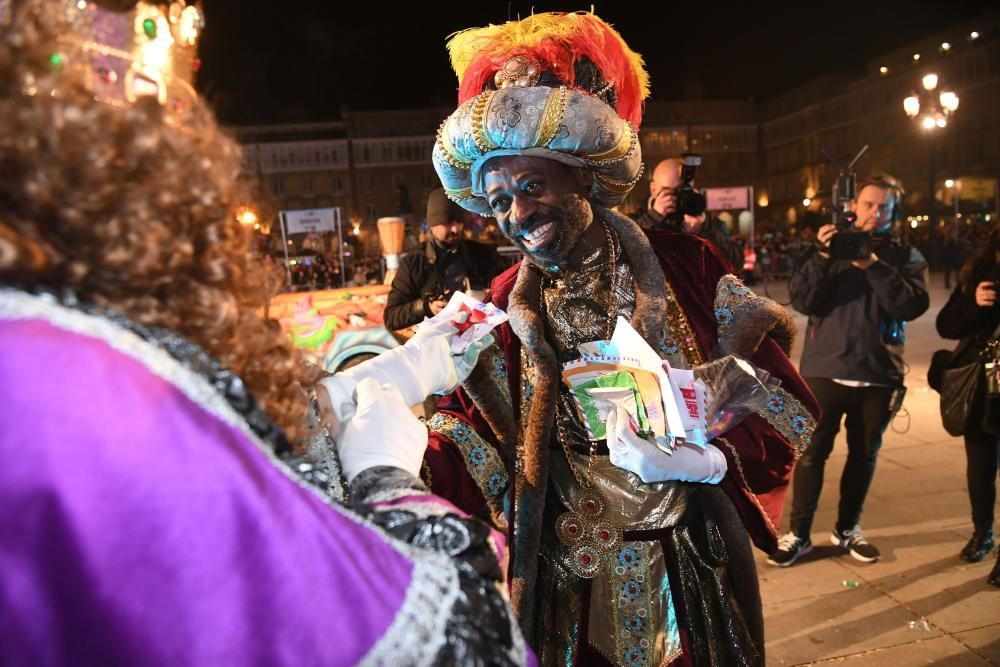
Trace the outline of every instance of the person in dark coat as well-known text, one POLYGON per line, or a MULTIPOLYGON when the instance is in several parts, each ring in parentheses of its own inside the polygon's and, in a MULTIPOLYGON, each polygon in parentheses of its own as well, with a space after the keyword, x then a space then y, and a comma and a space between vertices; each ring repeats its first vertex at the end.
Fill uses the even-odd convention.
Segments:
POLYGON ((658 229, 682 232, 696 235, 709 241, 717 247, 732 265, 735 275, 741 275, 744 262, 744 254, 740 243, 729 237, 728 230, 723 222, 706 211, 697 216, 685 215, 682 221, 672 221, 672 214, 676 213, 678 204, 676 193, 681 184, 681 160, 674 158, 661 161, 655 168, 650 183, 650 197, 645 209, 632 216, 642 229, 658 229))
MULTIPOLYGON (((963 267, 956 287, 948 301, 939 313, 936 322, 937 332, 944 338, 962 340, 948 365, 958 367, 976 361, 1000 322, 1000 306, 997 299, 1000 286, 1000 225, 995 225, 986 246, 963 267)), ((1000 436, 983 431, 982 424, 985 413, 985 384, 980 377, 979 387, 973 397, 963 437, 967 458, 967 482, 973 521, 973 534, 959 556, 968 562, 978 562, 988 554, 995 544, 994 531, 997 474, 1000 467, 1000 436)), ((998 560, 988 578, 990 584, 1000 587, 1000 551, 998 560)))
POLYGON ((903 351, 906 323, 922 315, 930 307, 925 275, 928 264, 917 250, 899 241, 892 233, 892 212, 898 199, 898 185, 887 180, 872 180, 859 185, 853 208, 857 215, 855 229, 873 234, 874 251, 862 260, 838 260, 831 257, 830 244, 838 229, 832 224, 822 226, 817 232, 817 245, 788 283, 793 308, 809 317, 800 369, 823 410, 811 445, 799 460, 794 471, 790 529, 767 562, 786 568, 812 549, 810 532, 822 489, 825 466, 843 419, 846 423, 848 455, 841 478, 838 516, 830 541, 848 551, 857 561, 874 562, 880 557, 878 549, 866 539, 859 525, 866 496, 872 482, 883 434, 892 417, 892 398, 902 389, 904 372, 903 351))
POLYGON ((448 199, 443 189, 431 191, 427 205, 427 222, 431 237, 421 252, 414 252, 403 258, 398 271, 392 283, 383 317, 385 326, 393 331, 410 327, 421 322, 426 317, 432 317, 442 310, 454 291, 480 291, 485 289, 498 272, 499 258, 494 246, 463 240, 462 233, 468 214, 464 209, 448 199))
POLYGON ((953 274, 957 281, 964 263, 970 258, 971 253, 969 244, 961 235, 958 230, 957 225, 948 229, 946 233, 945 254, 945 273, 944 280, 946 289, 951 289, 951 278, 953 274))

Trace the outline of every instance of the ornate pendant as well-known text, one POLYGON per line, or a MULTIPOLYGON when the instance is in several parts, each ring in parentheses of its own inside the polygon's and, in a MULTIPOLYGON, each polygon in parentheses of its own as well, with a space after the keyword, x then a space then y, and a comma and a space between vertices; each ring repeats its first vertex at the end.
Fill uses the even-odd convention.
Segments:
POLYGON ((599 573, 602 567, 616 552, 622 543, 622 531, 620 527, 605 518, 607 507, 605 498, 591 488, 582 488, 573 502, 570 510, 558 517, 555 526, 557 536, 569 549, 569 567, 578 576, 585 579, 593 578, 599 573))

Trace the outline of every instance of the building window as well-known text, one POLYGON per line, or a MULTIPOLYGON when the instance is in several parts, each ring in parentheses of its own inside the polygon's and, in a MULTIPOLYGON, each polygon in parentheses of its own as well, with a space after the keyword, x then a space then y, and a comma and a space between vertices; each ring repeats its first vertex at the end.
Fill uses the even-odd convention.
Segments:
POLYGON ((366 194, 370 194, 374 193, 375 189, 375 179, 374 175, 368 174, 363 176, 363 189, 366 194))
POLYGON ((285 186, 283 177, 278 176, 273 178, 271 182, 271 190, 273 195, 279 197, 285 197, 285 186))
POLYGON ((377 220, 377 211, 375 203, 367 203, 367 218, 371 221, 377 220))
POLYGON ((435 188, 438 184, 436 173, 432 170, 427 170, 421 173, 421 183, 424 188, 435 188))
POLYGON ((405 180, 403 174, 398 172, 392 174, 392 187, 395 192, 399 192, 403 188, 405 184, 405 180))
POLYGON ((314 192, 314 181, 312 176, 306 176, 303 181, 303 191, 305 195, 312 195, 314 192))
POLYGON ((330 180, 331 188, 331 193, 337 195, 342 194, 343 190, 343 186, 342 177, 338 175, 333 175, 330 180))

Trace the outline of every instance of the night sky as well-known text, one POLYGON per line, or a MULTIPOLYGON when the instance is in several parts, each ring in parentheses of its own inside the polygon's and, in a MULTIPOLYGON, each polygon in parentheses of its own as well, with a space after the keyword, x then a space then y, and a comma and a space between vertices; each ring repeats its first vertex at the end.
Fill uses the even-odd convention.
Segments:
MULTIPOLYGON (((445 38, 455 30, 505 21, 531 12, 589 10, 590 2, 521 2, 510 0, 391 3, 367 0, 357 2, 305 0, 208 0, 204 2, 207 26, 200 48, 203 64, 198 84, 225 124, 256 124, 333 120, 341 110, 400 109, 454 104, 457 84, 446 57, 445 38)), ((981 14, 989 2, 965 0, 942 2, 801 2, 784 11, 776 3, 744 2, 738 8, 711 2, 633 2, 596 2, 596 13, 617 27, 631 47, 645 57, 652 83, 652 99, 681 99, 686 84, 702 85, 706 98, 766 98, 824 74, 862 75, 868 59, 981 14)))

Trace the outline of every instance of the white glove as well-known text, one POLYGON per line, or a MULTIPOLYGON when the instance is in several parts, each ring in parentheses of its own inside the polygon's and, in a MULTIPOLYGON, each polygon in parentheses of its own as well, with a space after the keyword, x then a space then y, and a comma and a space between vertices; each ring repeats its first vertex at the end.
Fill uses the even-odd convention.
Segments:
POLYGON ((452 356, 450 347, 452 338, 457 331, 451 321, 443 320, 432 324, 426 324, 403 346, 392 349, 347 370, 325 378, 318 383, 328 394, 332 413, 327 425, 332 435, 337 436, 338 427, 354 414, 354 391, 361 378, 372 378, 379 384, 390 384, 398 389, 404 403, 409 406, 418 405, 429 395, 450 393, 469 376, 482 350, 494 342, 491 334, 470 345, 463 354, 452 356))
POLYGON ((414 416, 397 389, 391 385, 382 385, 370 378, 362 378, 356 386, 357 410, 353 417, 344 423, 340 434, 335 440, 340 457, 343 471, 348 483, 365 469, 377 466, 393 466, 418 476, 427 442, 427 431, 425 426, 414 416))
POLYGON ((470 344, 462 354, 453 356, 450 352, 451 340, 458 331, 453 322, 465 322, 469 316, 468 312, 457 313, 455 318, 434 323, 426 322, 420 326, 414 336, 402 347, 413 346, 427 347, 437 353, 440 349, 439 341, 443 339, 449 346, 447 360, 440 359, 441 365, 454 366, 454 374, 449 374, 446 381, 441 381, 436 387, 422 397, 418 402, 431 393, 444 395, 453 391, 466 380, 474 368, 481 352, 495 341, 493 334, 487 334, 477 341, 470 344))
POLYGON ((619 407, 618 411, 609 413, 606 423, 608 437, 607 441, 612 464, 636 474, 647 484, 664 481, 678 481, 717 484, 723 480, 727 470, 727 462, 722 452, 710 443, 704 450, 694 445, 681 444, 669 454, 634 433, 629 425, 630 420, 627 411, 619 407))

